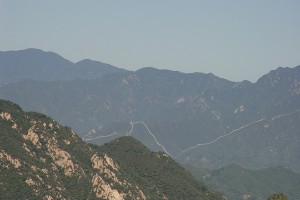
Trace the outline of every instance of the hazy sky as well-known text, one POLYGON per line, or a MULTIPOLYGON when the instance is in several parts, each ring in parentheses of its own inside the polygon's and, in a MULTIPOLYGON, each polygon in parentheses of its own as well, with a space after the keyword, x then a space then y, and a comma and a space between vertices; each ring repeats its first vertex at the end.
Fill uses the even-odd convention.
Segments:
POLYGON ((148 1, 136 0, 109 0, 105 1, 97 0, 80 1, 68 0, 53 0, 49 1, 33 0, 0 0, 0 51, 25 49, 33 47, 48 51, 53 51, 74 62, 87 58, 104 62, 130 70, 134 70, 144 67, 149 66, 186 72, 210 72, 218 76, 231 80, 238 81, 246 79, 254 82, 262 75, 280 66, 285 67, 293 67, 300 64, 300 0, 209 0, 205 1, 197 0, 193 1, 155 0, 148 1))

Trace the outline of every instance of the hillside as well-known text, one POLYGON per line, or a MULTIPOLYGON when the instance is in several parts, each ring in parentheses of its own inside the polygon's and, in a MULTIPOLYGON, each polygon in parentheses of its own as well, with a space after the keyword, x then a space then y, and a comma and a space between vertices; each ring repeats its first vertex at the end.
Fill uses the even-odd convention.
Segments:
POLYGON ((97 78, 110 73, 125 72, 126 70, 119 68, 115 67, 111 65, 100 62, 87 59, 74 63, 66 59, 55 53, 51 52, 47 52, 37 49, 30 48, 32 49, 28 49, 16 51, 0 51, 0 84, 3 84, 12 82, 16 82, 24 80, 56 81, 66 81, 78 79, 89 80, 97 78))
POLYGON ((246 197, 250 200, 263 199, 267 199, 267 197, 274 193, 283 193, 287 196, 289 200, 296 200, 300 199, 299 184, 300 186, 300 175, 290 170, 280 167, 273 167, 257 170, 253 170, 245 169, 237 165, 230 165, 223 168, 211 171, 204 169, 192 167, 188 167, 195 177, 199 180, 203 181, 212 188, 221 191, 233 200, 239 200, 243 198, 241 197, 246 197))
POLYGON ((64 127, 45 115, 33 112, 25 112, 17 105, 8 101, 0 100, 0 195, 0 199, 117 199, 209 199, 213 200, 224 199, 221 195, 211 190, 203 184, 198 182, 185 170, 165 153, 155 153, 150 151, 141 143, 131 137, 123 137, 99 147, 84 142, 68 127, 64 127))
POLYGON ((108 74, 94 80, 79 80, 64 82, 54 82, 26 81, 4 85, 0 89, 0 97, 20 104, 25 110, 41 112, 55 118, 61 123, 72 127, 86 141, 100 145, 124 135, 131 135, 139 140, 153 151, 162 151, 172 156, 179 162, 214 169, 233 163, 239 164, 244 167, 256 169, 280 165, 300 172, 300 160, 297 154, 300 149, 300 137, 299 133, 300 125, 300 66, 292 68, 278 68, 263 76, 255 84, 245 81, 238 83, 226 80, 210 74, 196 73, 188 74, 166 70, 160 70, 153 68, 144 68, 134 72, 108 74))

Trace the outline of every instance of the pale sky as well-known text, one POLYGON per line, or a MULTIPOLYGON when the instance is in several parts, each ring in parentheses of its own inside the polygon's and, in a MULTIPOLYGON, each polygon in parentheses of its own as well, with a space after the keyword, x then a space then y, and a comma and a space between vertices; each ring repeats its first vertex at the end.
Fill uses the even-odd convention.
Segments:
POLYGON ((100 0, 77 1, 73 0, 0 0, 0 51, 27 49, 25 48, 38 48, 43 50, 56 52, 67 59, 74 62, 87 58, 107 63, 130 70, 135 70, 148 66, 185 72, 195 72, 212 73, 220 77, 235 81, 248 80, 255 82, 259 77, 280 66, 285 67, 294 67, 300 64, 300 0, 196 0, 192 1, 158 0, 145 1, 147 0, 108 0, 104 1, 100 0))

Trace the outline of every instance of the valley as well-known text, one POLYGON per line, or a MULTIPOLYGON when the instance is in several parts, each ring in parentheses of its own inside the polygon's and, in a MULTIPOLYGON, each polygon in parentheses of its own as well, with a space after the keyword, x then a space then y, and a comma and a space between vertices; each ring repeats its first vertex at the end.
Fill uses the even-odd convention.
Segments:
MULTIPOLYGON (((234 82, 216 76, 212 74, 196 73, 185 73, 148 67, 133 71, 129 71, 96 61, 84 60, 80 65, 68 61, 54 53, 31 49, 18 52, 2 52, 1 56, 6 55, 5 62, 0 62, 0 74, 8 79, 2 79, 0 87, 0 98, 17 103, 27 112, 39 112, 49 116, 64 126, 71 127, 78 135, 78 140, 90 143, 85 145, 100 146, 101 150, 112 143, 116 144, 124 137, 135 138, 160 157, 164 155, 175 160, 184 166, 188 166, 197 178, 198 170, 207 172, 199 181, 203 181, 214 189, 223 192, 227 196, 238 200, 244 195, 255 198, 264 198, 269 194, 252 190, 241 190, 232 192, 232 187, 238 184, 244 184, 250 176, 254 176, 262 170, 280 166, 277 170, 281 171, 288 170, 288 172, 278 172, 278 180, 289 181, 300 173, 300 159, 298 153, 300 149, 300 92, 300 66, 284 68, 280 67, 264 75, 254 83, 248 81, 234 82), (229 187, 222 186, 235 175, 228 172, 237 165, 243 171, 252 170, 251 175, 243 178, 243 183, 231 182, 229 187), (9 77, 7 69, 14 70, 23 68, 22 62, 14 62, 14 59, 23 61, 28 70, 35 67, 34 64, 39 63, 40 69, 36 69, 35 74, 22 73, 9 77), (47 70, 51 70, 52 78, 45 79, 37 78, 45 76, 47 70), (214 176, 217 170, 227 169, 222 176, 214 176), (81 74, 80 69, 85 66, 89 69, 87 74, 81 74), (289 176, 288 180, 284 180, 283 176, 289 176), (214 178, 210 179, 202 178, 209 176, 214 178), (44 59, 48 64, 43 63, 44 59)), ((291 186, 285 193, 293 200, 298 198, 291 186)), ((23 138, 33 139, 33 144, 39 144, 34 140, 35 134, 31 133, 23 138)), ((266 191, 274 193, 281 187, 273 186, 266 191)), ((252 184, 261 185, 265 180, 255 180, 252 184)), ((60 152, 65 158, 69 158, 69 154, 60 152)), ((297 177, 290 185, 299 183, 297 177)), ((4 153, 1 158, 8 158, 4 153)), ((155 194, 150 192, 150 196, 155 194)))

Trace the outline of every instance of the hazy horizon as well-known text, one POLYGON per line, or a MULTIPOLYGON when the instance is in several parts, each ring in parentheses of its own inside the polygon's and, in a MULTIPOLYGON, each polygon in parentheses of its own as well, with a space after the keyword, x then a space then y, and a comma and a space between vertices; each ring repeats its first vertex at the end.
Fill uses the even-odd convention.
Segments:
POLYGON ((160 1, 143 2, 137 1, 89 1, 84 3, 77 1, 42 1, 30 0, 26 1, 6 0, 0 0, 0 50, 3 51, 33 48, 54 52, 73 62, 88 59, 96 60, 129 70, 135 70, 145 67, 152 67, 189 73, 193 72, 212 73, 220 77, 233 81, 247 80, 254 82, 261 76, 278 67, 294 67, 300 64, 300 39, 300 18, 298 12, 300 5, 300 1, 270 1, 188 1, 184 2, 160 1))

